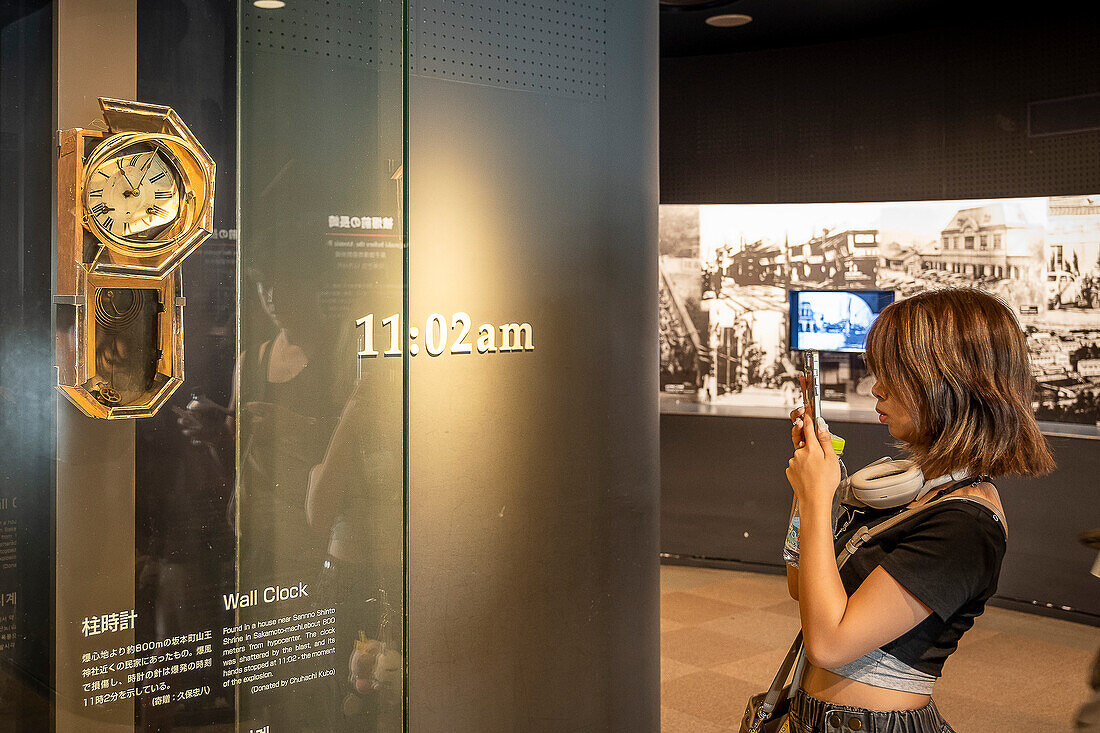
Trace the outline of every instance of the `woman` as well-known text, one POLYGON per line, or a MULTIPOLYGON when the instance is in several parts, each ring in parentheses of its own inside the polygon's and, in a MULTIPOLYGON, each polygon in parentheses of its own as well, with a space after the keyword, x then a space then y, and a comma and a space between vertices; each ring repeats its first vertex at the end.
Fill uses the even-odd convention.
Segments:
POLYGON ((1030 409, 1032 384, 1024 336, 1011 310, 999 299, 971 288, 928 291, 886 307, 868 333, 866 360, 877 381, 872 389, 880 421, 923 471, 926 482, 950 474, 967 476, 895 509, 864 510, 834 539, 832 500, 840 479, 839 463, 823 418, 815 426, 802 419, 803 407, 792 412, 794 453, 786 473, 797 498, 801 520, 799 568, 787 567, 789 587, 799 604, 807 661, 801 688, 792 701, 791 732, 858 730, 862 733, 941 733, 952 730, 937 712, 930 693, 946 659, 994 592, 1005 547, 1003 511, 991 475, 1037 476, 1054 470, 1054 461, 1030 409), (989 501, 997 512, 971 501, 946 501, 898 524, 855 553, 839 572, 835 554, 860 526, 872 526, 899 512, 946 495, 968 495, 989 501))

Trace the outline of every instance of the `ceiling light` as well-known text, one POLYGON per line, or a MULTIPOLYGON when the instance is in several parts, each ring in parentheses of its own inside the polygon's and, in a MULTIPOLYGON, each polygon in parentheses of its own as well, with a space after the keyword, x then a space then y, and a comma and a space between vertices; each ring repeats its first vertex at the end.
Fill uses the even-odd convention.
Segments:
POLYGON ((276 9, 284 7, 287 4, 282 0, 254 0, 253 5, 262 9, 276 9))
POLYGON ((726 28, 737 27, 745 25, 752 22, 752 17, 745 14, 720 14, 708 17, 705 21, 708 25, 726 28))

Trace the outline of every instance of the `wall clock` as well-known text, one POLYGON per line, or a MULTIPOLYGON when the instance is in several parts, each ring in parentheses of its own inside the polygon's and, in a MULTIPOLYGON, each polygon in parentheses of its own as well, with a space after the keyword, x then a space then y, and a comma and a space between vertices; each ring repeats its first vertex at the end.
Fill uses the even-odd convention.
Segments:
POLYGON ((109 419, 153 416, 184 379, 183 305, 181 264, 212 232, 215 164, 178 115, 169 107, 100 97, 105 130, 75 129, 60 132, 58 166, 57 307, 56 350, 59 390, 87 416, 109 419))

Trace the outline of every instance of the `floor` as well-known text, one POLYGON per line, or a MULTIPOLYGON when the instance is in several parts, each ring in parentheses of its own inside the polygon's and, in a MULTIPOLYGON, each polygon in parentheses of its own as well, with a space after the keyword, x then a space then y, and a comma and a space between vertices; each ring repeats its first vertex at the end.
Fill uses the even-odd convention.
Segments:
MULTIPOLYGON (((677 566, 661 566, 661 596, 662 733, 711 733, 737 729, 749 695, 766 689, 799 627, 797 604, 788 596, 785 577, 742 572, 677 566)), ((1100 628, 990 607, 963 638, 957 652, 948 660, 934 696, 941 711, 957 733, 1013 732, 1042 733, 1071 731, 1074 711, 1089 695, 1086 676, 1100 643, 1100 628)))

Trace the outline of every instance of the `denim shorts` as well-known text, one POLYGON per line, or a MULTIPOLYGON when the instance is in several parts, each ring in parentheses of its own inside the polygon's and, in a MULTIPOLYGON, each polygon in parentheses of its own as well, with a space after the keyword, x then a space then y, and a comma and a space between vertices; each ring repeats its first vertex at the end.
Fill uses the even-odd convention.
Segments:
POLYGON ((789 717, 791 733, 955 733, 942 717, 932 700, 923 708, 901 711, 875 711, 824 702, 811 697, 799 689, 792 700, 789 717))

